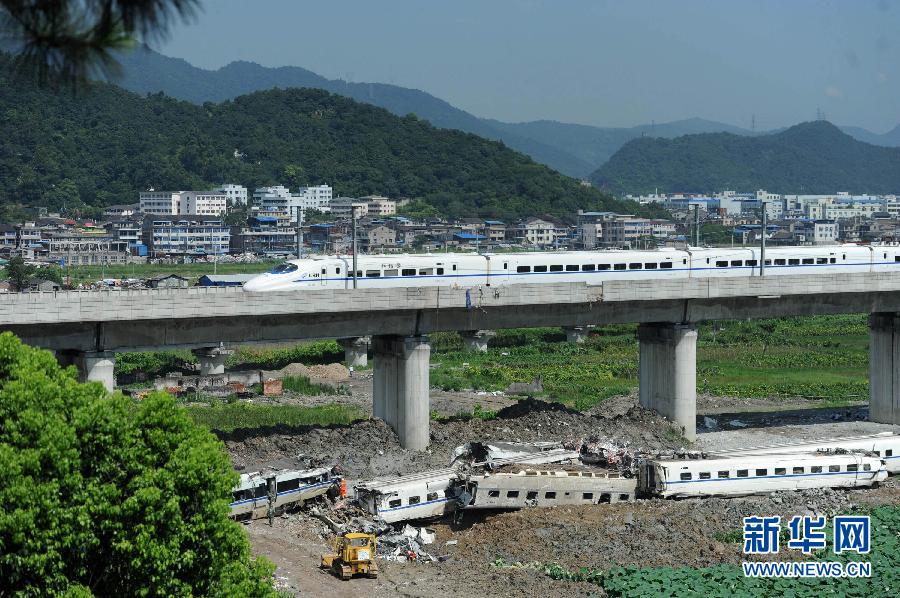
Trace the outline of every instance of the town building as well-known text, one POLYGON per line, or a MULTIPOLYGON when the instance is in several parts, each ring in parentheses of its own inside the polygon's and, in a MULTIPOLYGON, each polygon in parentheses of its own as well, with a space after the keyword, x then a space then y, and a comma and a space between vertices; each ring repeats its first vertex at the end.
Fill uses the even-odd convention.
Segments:
POLYGON ((358 200, 367 204, 367 214, 376 217, 386 217, 396 214, 396 202, 385 197, 377 196, 366 196, 358 198, 358 200))
POLYGON ((277 218, 269 216, 254 216, 249 218, 247 226, 236 226, 231 228, 231 252, 236 253, 243 253, 247 252, 262 255, 276 255, 297 254, 297 232, 295 227, 289 227, 279 226, 277 218))
POLYGON ((534 217, 529 217, 513 226, 511 230, 512 236, 511 240, 519 244, 545 247, 553 245, 557 238, 557 225, 550 221, 534 217))
POLYGON ((213 191, 160 191, 150 190, 140 193, 139 209, 143 214, 169 216, 185 215, 190 216, 221 216, 225 214, 227 209, 227 200, 226 195, 213 191))
POLYGON ((109 206, 105 208, 103 214, 104 218, 121 218, 133 216, 140 211, 140 203, 133 204, 122 204, 109 206))
POLYGON ((229 206, 247 205, 248 201, 248 189, 243 186, 235 184, 224 184, 215 188, 214 191, 225 196, 229 206))
POLYGON ((369 210, 369 206, 368 202, 356 198, 344 197, 339 197, 331 200, 329 204, 331 214, 337 219, 352 219, 354 211, 357 219, 367 217, 369 210))
POLYGON ((387 249, 396 247, 397 235, 395 230, 382 224, 370 228, 363 234, 363 250, 369 252, 381 251, 383 249, 387 249))
POLYGON ((230 228, 221 219, 213 218, 192 217, 181 219, 147 219, 144 224, 144 240, 152 256, 183 255, 220 255, 229 253, 230 241, 230 228))

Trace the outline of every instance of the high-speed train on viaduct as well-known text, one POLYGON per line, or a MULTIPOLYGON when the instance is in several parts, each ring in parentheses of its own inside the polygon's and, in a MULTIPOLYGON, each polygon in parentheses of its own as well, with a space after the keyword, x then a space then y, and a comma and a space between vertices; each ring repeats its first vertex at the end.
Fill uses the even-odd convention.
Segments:
MULTIPOLYGON (((832 245, 828 246, 786 246, 767 248, 762 269, 759 248, 704 248, 641 250, 620 250, 483 254, 471 253, 357 255, 356 288, 374 288, 424 286, 497 286, 524 283, 584 282, 595 284, 610 280, 631 280, 758 276, 763 268, 765 276, 900 271, 900 245, 832 245)), ((316 256, 282 263, 271 271, 250 279, 243 285, 246 291, 283 291, 328 288, 351 289, 354 284, 352 256, 316 256)))

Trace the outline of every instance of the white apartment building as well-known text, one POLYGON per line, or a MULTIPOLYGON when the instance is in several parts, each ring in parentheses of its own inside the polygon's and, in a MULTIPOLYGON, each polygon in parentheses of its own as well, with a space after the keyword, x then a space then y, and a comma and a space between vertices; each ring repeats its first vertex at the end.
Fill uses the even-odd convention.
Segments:
POLYGON ((331 200, 329 204, 332 215, 336 218, 343 218, 348 219, 352 218, 354 208, 357 219, 369 215, 369 206, 368 202, 356 198, 344 197, 339 197, 331 200))
POLYGON ((578 225, 577 231, 579 242, 582 248, 587 249, 592 249, 601 245, 603 237, 601 222, 583 222, 578 225))
POLYGON ((248 201, 248 192, 247 188, 236 184, 222 184, 213 191, 226 195, 229 205, 247 205, 248 201))
POLYGON ((277 186, 257 188, 253 195, 253 205, 261 210, 269 212, 279 212, 287 216, 291 222, 296 222, 298 209, 303 210, 317 210, 323 212, 329 212, 332 199, 332 188, 326 184, 313 187, 300 187, 297 193, 291 193, 289 189, 281 185, 277 186))
POLYGON ((557 237, 555 224, 541 219, 532 217, 516 225, 516 230, 515 235, 518 242, 534 245, 543 246, 553 244, 557 237))
POLYGON ((372 195, 374 196, 366 196, 358 198, 359 200, 367 203, 368 209, 368 215, 376 217, 382 217, 394 215, 396 214, 396 202, 385 197, 372 195))
POLYGON ((151 190, 140 193, 139 208, 144 214, 159 215, 183 215, 222 216, 227 210, 227 199, 225 195, 216 191, 157 191, 151 190))

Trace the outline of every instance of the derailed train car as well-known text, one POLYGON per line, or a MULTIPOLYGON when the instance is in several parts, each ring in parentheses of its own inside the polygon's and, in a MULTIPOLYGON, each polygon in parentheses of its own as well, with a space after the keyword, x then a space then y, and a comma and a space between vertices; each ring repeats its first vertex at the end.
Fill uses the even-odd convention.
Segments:
POLYGON ((888 474, 880 457, 848 452, 843 454, 825 453, 748 455, 685 460, 649 459, 643 462, 638 471, 638 485, 642 494, 655 497, 670 498, 717 496, 736 496, 825 487, 868 487, 886 479, 888 474))
POLYGON ((619 472, 610 472, 579 470, 559 470, 535 468, 509 472, 499 472, 468 476, 465 482, 465 492, 470 498, 463 508, 470 509, 496 509, 533 507, 611 503, 634 500, 637 488, 637 479, 623 477, 619 472))
POLYGON ((360 505, 372 514, 389 523, 407 520, 441 517, 456 510, 457 506, 456 498, 460 482, 460 473, 454 469, 442 469, 387 479, 379 479, 358 483, 355 487, 355 498, 360 505))
POLYGON ((334 476, 329 468, 318 468, 309 470, 271 470, 241 474, 239 483, 232 491, 231 517, 240 520, 266 517, 271 507, 274 513, 279 513, 292 506, 300 506, 307 500, 323 495, 333 488, 337 490, 341 481, 340 476, 334 476))

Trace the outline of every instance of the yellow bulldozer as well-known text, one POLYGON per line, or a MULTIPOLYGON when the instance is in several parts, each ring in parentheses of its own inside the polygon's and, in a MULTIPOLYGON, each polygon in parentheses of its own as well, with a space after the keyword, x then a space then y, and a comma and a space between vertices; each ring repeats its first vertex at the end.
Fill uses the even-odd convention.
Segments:
POLYGON ((343 580, 350 580, 354 575, 363 574, 371 578, 376 578, 378 574, 378 567, 375 561, 376 540, 374 535, 361 533, 347 533, 336 538, 334 553, 322 555, 320 566, 324 569, 329 569, 338 577, 343 580))

